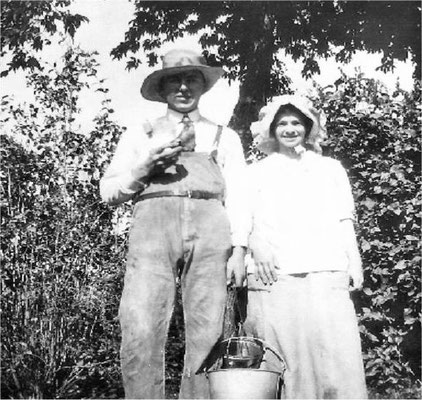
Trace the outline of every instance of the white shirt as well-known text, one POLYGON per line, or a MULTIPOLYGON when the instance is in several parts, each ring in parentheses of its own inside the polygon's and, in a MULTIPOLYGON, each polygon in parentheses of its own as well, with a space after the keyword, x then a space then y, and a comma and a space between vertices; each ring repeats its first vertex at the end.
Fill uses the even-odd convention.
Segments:
MULTIPOLYGON (((150 123, 146 122, 138 132, 133 132, 126 131, 121 137, 112 160, 100 182, 100 191, 103 201, 112 204, 118 204, 130 200, 134 194, 140 189, 140 185, 133 177, 131 171, 136 164, 147 158, 151 149, 168 142, 177 137, 183 128, 182 119, 184 115, 168 108, 166 115, 150 123), (153 134, 149 138, 148 133, 151 129, 154 133, 160 131, 160 135, 153 134)), ((244 191, 245 163, 242 146, 238 135, 231 129, 224 126, 218 147, 217 162, 221 169, 226 185, 226 199, 225 204, 232 230, 232 245, 246 246, 248 232, 245 228, 245 220, 244 207, 240 206, 244 199, 244 191)), ((188 114, 194 125, 196 146, 194 151, 212 153, 213 147, 217 131, 217 125, 202 116, 197 109, 188 114)))
POLYGON ((344 169, 339 162, 328 157, 323 157, 309 150, 298 159, 292 159, 276 152, 263 160, 249 166, 247 175, 249 183, 249 200, 252 223, 251 244, 256 238, 265 242, 271 249, 279 274, 301 273, 326 270, 347 270, 348 263, 345 244, 342 240, 340 225, 343 219, 353 219, 354 203, 348 178, 344 169))

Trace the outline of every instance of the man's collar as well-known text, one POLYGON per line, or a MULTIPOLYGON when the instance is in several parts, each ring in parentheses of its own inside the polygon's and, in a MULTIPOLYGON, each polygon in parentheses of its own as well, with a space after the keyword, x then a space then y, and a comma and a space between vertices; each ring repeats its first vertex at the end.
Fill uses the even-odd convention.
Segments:
POLYGON ((168 107, 166 117, 170 120, 177 123, 181 121, 183 117, 183 116, 187 114, 192 121, 195 122, 199 121, 202 118, 198 109, 196 109, 188 113, 181 113, 176 111, 169 108, 168 107))

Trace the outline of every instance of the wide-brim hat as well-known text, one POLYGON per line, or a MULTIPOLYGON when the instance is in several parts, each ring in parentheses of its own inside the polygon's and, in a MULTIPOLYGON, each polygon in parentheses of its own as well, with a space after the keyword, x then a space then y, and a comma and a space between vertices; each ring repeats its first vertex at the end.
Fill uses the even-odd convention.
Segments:
POLYGON ((208 91, 224 73, 223 69, 219 67, 212 67, 207 65, 204 57, 195 51, 184 49, 174 49, 165 54, 162 58, 162 69, 156 71, 147 76, 141 87, 141 95, 148 100, 162 102, 167 102, 160 94, 160 80, 164 77, 187 71, 197 70, 203 74, 205 81, 205 85, 204 92, 208 91))
POLYGON ((311 147, 317 152, 321 152, 320 144, 326 137, 326 130, 325 126, 326 120, 325 115, 323 111, 319 111, 314 107, 312 102, 307 97, 296 95, 283 95, 275 97, 262 108, 259 113, 259 120, 251 124, 251 132, 258 149, 266 154, 270 154, 278 151, 279 145, 276 139, 270 136, 270 126, 276 115, 282 107, 290 105, 298 110, 312 122, 312 126, 306 138, 306 144, 311 147))

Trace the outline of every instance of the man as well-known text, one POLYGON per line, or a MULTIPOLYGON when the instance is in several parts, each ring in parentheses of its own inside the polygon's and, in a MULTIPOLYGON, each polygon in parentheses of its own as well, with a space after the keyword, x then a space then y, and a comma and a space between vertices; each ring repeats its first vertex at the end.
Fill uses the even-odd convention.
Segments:
POLYGON ((133 199, 135 205, 129 243, 126 275, 119 313, 122 330, 121 362, 126 398, 164 398, 164 348, 175 297, 176 279, 181 279, 185 325, 186 352, 180 394, 181 398, 205 398, 209 397, 206 377, 195 373, 221 335, 226 295, 226 284, 233 280, 237 286, 241 286, 245 276, 243 258, 247 241, 241 211, 241 182, 245 163, 240 140, 234 131, 217 125, 201 116, 198 109, 199 98, 213 86, 223 73, 221 68, 208 66, 200 55, 188 50, 172 50, 163 57, 163 67, 147 77, 141 88, 142 95, 149 100, 167 103, 166 115, 144 126, 143 132, 127 132, 121 139, 111 163, 101 181, 101 197, 108 203, 117 204, 133 199))

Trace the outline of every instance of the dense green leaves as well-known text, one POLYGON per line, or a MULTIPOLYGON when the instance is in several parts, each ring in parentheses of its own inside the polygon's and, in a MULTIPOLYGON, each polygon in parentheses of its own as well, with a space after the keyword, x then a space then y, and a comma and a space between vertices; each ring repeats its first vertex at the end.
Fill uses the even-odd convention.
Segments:
MULTIPOLYGON (((130 53, 136 53, 141 47, 149 53, 160 47, 163 42, 171 41, 188 33, 201 33, 200 41, 204 48, 212 48, 219 62, 230 70, 229 75, 241 79, 247 71, 247 67, 255 64, 248 58, 266 38, 266 31, 273 51, 266 54, 267 58, 280 49, 284 49, 296 59, 303 59, 305 64, 303 72, 305 76, 318 71, 318 65, 314 60, 316 55, 325 57, 336 54, 338 61, 348 61, 356 50, 379 51, 384 53, 382 68, 388 70, 392 68, 394 59, 405 60, 409 53, 420 71, 420 3, 415 1, 411 2, 369 2, 363 1, 281 2, 191 1, 164 1, 157 3, 137 1, 134 19, 130 23, 124 42, 120 43, 112 52, 113 57, 120 58, 130 53), (335 50, 331 45, 341 47, 335 50), (394 25, 390 22, 394 17, 394 25)), ((128 68, 135 66, 129 61, 128 68)))
POLYGON ((119 331, 116 317, 121 288, 125 250, 125 236, 113 234, 113 222, 120 216, 99 201, 98 182, 122 129, 109 119, 109 100, 105 99, 96 119, 94 130, 84 133, 73 129, 72 121, 77 109, 78 94, 83 87, 101 85, 95 77, 96 63, 93 56, 78 49, 68 49, 62 69, 53 69, 46 73, 34 73, 29 76, 29 83, 35 90, 36 103, 27 110, 3 99, 3 107, 15 121, 13 136, 2 136, 2 213, 1 246, 3 261, 2 276, 2 398, 19 397, 53 398, 118 397, 122 395, 118 363, 119 331))
POLYGON ((357 299, 359 308, 368 383, 381 391, 405 386, 409 376, 420 376, 420 315, 421 306, 420 257, 421 176, 420 87, 416 87, 412 95, 398 90, 391 97, 381 91, 376 82, 358 76, 353 79, 344 79, 335 93, 321 94, 324 108, 328 116, 330 137, 324 145, 327 153, 341 160, 349 172, 357 205, 358 233, 365 271, 365 280, 363 292, 357 299), (408 348, 411 341, 419 344, 413 344, 410 353, 408 348))
POLYGON ((87 18, 79 14, 72 14, 67 10, 72 0, 37 1, 3 0, 1 3, 1 24, 2 28, 1 43, 1 55, 11 54, 12 58, 8 65, 8 69, 2 72, 2 76, 7 75, 9 71, 18 69, 19 68, 32 70, 41 68, 40 62, 35 55, 36 51, 42 50, 45 45, 49 45, 51 37, 57 32, 62 32, 73 37, 77 28, 84 22, 88 22, 87 18))

